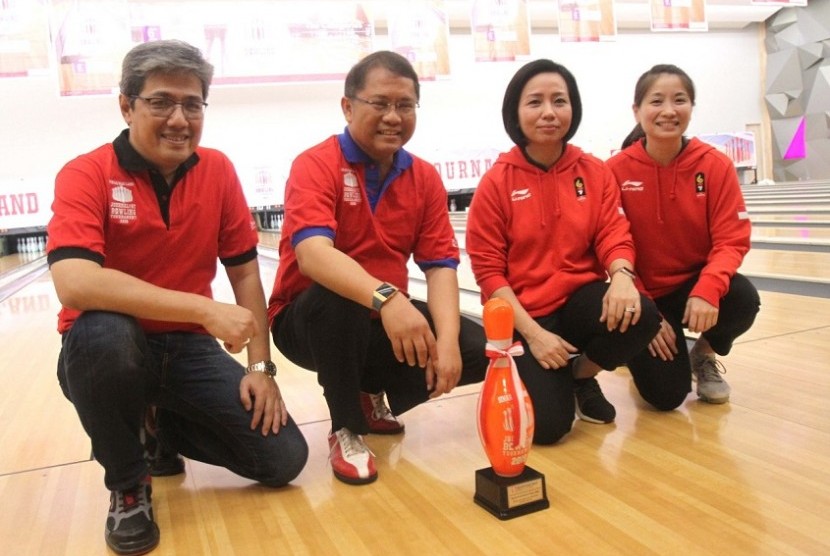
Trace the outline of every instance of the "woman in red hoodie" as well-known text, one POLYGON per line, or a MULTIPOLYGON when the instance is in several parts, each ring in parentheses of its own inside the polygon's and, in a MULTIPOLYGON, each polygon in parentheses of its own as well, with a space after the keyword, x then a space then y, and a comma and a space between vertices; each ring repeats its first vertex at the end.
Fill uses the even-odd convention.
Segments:
POLYGON ((566 68, 547 59, 533 61, 520 68, 506 88, 502 110, 505 129, 516 146, 500 156, 478 185, 468 216, 466 246, 483 300, 498 296, 512 303, 517 339, 522 342, 525 354, 516 358, 517 368, 533 401, 535 413, 535 443, 553 444, 571 430, 575 412, 584 420, 603 424, 615 420, 615 409, 603 396, 595 377, 601 369, 614 369, 645 348, 659 329, 659 315, 653 302, 639 293, 633 281, 634 249, 614 178, 603 162, 568 143, 581 121, 581 101, 575 78, 566 68))
POLYGON ((697 395, 708 403, 724 403, 729 399, 730 388, 720 375, 725 371, 714 355, 728 355, 735 338, 750 328, 760 307, 757 289, 737 271, 750 247, 750 223, 734 167, 730 159, 713 147, 695 138, 684 138, 695 101, 695 89, 692 81, 684 71, 674 65, 657 65, 642 75, 636 84, 633 111, 638 124, 622 144, 624 150, 607 161, 620 186, 622 202, 630 222, 637 253, 637 273, 663 316, 660 331, 646 349, 628 362, 636 386, 644 399, 658 409, 671 411, 682 403, 691 389, 691 376, 697 381, 697 395), (691 350, 687 349, 684 328, 700 335, 691 350))

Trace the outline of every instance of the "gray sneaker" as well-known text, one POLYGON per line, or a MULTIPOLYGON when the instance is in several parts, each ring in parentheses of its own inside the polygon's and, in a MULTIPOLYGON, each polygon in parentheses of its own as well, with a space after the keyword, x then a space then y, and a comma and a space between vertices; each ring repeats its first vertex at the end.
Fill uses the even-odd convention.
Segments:
POLYGON ((707 355, 700 357, 691 356, 691 361, 692 377, 697 383, 696 391, 699 398, 707 403, 716 404, 722 404, 729 400, 731 389, 727 382, 721 376, 727 372, 722 363, 716 359, 715 355, 707 355))

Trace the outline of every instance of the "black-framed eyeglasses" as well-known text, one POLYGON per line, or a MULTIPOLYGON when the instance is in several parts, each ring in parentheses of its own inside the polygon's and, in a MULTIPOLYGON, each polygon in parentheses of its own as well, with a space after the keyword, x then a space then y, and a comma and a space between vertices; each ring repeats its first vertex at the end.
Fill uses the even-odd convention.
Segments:
POLYGON ((205 109, 208 105, 206 102, 195 99, 190 99, 178 102, 166 97, 145 97, 138 95, 131 95, 130 99, 140 99, 146 103, 152 116, 162 118, 167 118, 171 116, 175 110, 176 106, 181 106, 183 114, 187 120, 198 120, 203 118, 205 109))
POLYGON ((370 106, 377 112, 381 114, 386 114, 394 109, 399 116, 411 116, 419 106, 419 103, 411 101, 407 101, 389 102, 364 99, 356 96, 351 98, 370 106))

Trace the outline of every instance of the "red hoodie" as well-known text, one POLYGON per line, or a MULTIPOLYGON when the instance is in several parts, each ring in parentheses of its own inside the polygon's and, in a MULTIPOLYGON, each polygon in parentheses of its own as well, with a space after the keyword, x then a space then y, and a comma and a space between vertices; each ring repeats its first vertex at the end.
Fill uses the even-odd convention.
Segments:
POLYGON ((494 291, 504 286, 510 286, 527 312, 534 317, 549 315, 562 306, 573 292, 588 283, 607 279, 606 270, 612 261, 619 258, 634 262, 633 242, 620 205, 619 191, 613 176, 603 162, 572 145, 567 145, 561 158, 547 172, 530 163, 518 146, 500 155, 493 167, 484 175, 475 193, 468 215, 466 246, 483 301, 489 299, 494 291))
POLYGON ((637 273, 652 297, 666 296, 699 272, 701 276, 689 295, 704 299, 716 307, 728 291, 730 279, 737 271, 750 247, 751 226, 734 167, 730 159, 712 146, 693 137, 669 166, 661 167, 646 152, 641 140, 608 160, 608 165, 618 180, 623 205, 630 223, 637 251, 637 273))

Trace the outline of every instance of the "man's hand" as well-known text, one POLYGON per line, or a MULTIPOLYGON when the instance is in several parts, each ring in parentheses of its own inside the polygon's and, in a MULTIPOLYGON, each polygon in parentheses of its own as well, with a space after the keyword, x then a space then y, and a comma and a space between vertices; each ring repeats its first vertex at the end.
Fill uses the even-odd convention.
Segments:
POLYGON ((429 360, 425 371, 427 387, 430 398, 435 398, 445 393, 450 393, 460 380, 462 369, 462 360, 457 339, 438 339, 437 345, 438 358, 429 360))
POLYGON ((253 411, 251 423, 251 430, 261 427, 262 436, 266 436, 270 432, 277 434, 281 426, 287 424, 288 414, 278 386, 274 379, 261 372, 252 372, 245 375, 240 383, 240 399, 246 411, 253 411))
POLYGON ((381 308, 380 315, 384 329, 391 343, 396 359, 400 362, 405 362, 411 366, 417 365, 422 368, 426 368, 428 360, 438 360, 438 352, 435 337, 426 319, 411 303, 404 294, 400 293, 391 297, 381 308))
POLYGON ((226 350, 231 353, 240 353, 252 338, 259 333, 256 319, 252 311, 238 305, 218 302, 214 301, 210 306, 209 313, 202 323, 206 330, 215 337, 223 341, 226 350))

